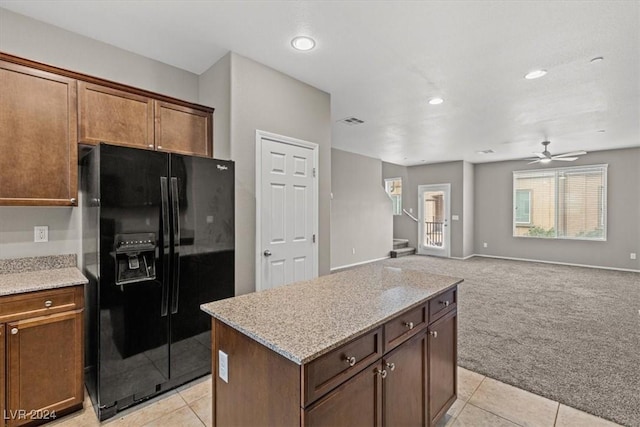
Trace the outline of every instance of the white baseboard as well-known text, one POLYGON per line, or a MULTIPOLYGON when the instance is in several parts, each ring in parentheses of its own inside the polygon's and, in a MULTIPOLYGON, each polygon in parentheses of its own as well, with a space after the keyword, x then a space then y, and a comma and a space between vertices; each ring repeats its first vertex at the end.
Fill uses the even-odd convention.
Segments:
POLYGON ((369 260, 351 264, 334 267, 330 269, 330 272, 334 272, 343 269, 357 266, 371 263, 379 261, 390 258, 390 256, 386 256, 381 258, 369 260))
POLYGON ((500 256, 481 254, 474 254, 464 259, 466 259, 474 256, 481 257, 510 260, 519 261, 532 262, 550 264, 573 266, 589 268, 610 270, 632 272, 640 273, 640 270, 636 269, 617 268, 613 267, 602 266, 598 266, 582 264, 551 261, 533 259, 529 259, 512 257, 500 256))
POLYGON ((452 256, 448 258, 452 259, 461 260, 466 260, 478 255, 474 254, 472 254, 464 257, 454 257, 452 256))

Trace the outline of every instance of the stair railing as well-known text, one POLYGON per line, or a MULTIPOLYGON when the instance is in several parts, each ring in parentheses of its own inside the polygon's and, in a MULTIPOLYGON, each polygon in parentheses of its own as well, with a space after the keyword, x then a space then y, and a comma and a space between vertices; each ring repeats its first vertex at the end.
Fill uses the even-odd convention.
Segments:
POLYGON ((418 222, 420 221, 405 209, 403 207, 403 212, 410 217, 413 221, 418 222))

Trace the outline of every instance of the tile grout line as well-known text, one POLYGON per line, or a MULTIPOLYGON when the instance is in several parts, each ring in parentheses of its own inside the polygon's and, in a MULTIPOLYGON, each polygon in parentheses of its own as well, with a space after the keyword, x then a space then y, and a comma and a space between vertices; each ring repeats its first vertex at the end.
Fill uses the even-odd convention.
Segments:
POLYGON ((473 390, 469 396, 469 399, 467 399, 467 402, 471 400, 471 399, 475 393, 480 387, 483 383, 487 377, 485 376, 484 375, 482 379, 478 384, 473 390))
POLYGON ((560 403, 558 402, 557 401, 558 405, 555 418, 554 421, 554 427, 558 426, 557 425, 557 422, 559 414, 560 403))
POLYGON ((520 427, 525 427, 525 425, 518 422, 516 422, 501 415, 495 413, 487 409, 478 406, 471 403, 467 403, 470 405, 476 408, 491 414, 497 417, 507 421, 511 423, 520 427))

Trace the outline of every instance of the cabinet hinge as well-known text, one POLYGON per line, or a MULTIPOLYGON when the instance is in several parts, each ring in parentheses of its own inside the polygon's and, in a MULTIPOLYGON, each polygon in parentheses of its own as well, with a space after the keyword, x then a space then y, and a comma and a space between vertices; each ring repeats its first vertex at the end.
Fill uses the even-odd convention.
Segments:
POLYGON ((313 177, 316 177, 316 168, 314 168, 312 169, 313 177))
POLYGON ((314 233, 312 236, 312 242, 315 243, 316 241, 316 236, 314 233))

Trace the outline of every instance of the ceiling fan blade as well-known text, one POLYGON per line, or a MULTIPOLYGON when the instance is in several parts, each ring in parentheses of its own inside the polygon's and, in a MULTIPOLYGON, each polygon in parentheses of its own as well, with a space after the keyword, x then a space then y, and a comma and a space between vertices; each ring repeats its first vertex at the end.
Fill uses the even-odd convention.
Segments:
MULTIPOLYGON (((532 164, 539 163, 540 161, 540 159, 536 159, 532 161, 526 164, 532 164)), ((525 160, 529 160, 531 159, 527 159, 525 160)))
POLYGON ((585 151, 573 151, 575 152, 570 152, 552 156, 555 158, 570 157, 584 155, 588 153, 585 151))
POLYGON ((544 153, 536 152, 532 154, 536 155, 536 156, 541 159, 546 158, 546 157, 544 153))
POLYGON ((561 157, 553 156, 551 159, 551 160, 556 161, 574 161, 578 159, 578 157, 561 157))

